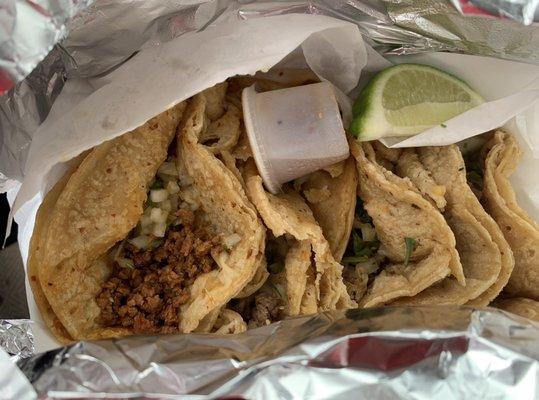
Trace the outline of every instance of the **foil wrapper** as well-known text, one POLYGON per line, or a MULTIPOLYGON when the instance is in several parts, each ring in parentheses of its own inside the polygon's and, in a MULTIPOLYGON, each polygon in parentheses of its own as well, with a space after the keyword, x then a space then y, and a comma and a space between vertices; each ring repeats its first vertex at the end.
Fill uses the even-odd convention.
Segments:
MULTIPOLYGON (((40 397, 94 398, 128 396, 132 398, 186 398, 181 394, 191 394, 197 398, 353 398, 370 396, 378 398, 423 398, 441 395, 445 398, 493 397, 530 399, 538 397, 539 325, 497 310, 474 310, 467 308, 426 308, 353 310, 294 318, 236 336, 176 335, 78 343, 72 346, 29 357, 33 351, 30 321, 3 321, 0 325, 0 345, 8 351, 31 382, 40 397)), ((0 189, 14 188, 24 175, 25 159, 35 130, 45 119, 67 78, 104 76, 144 47, 157 45, 183 34, 223 22, 291 13, 324 14, 356 23, 369 44, 382 54, 393 55, 438 51, 462 52, 539 63, 539 26, 524 26, 516 21, 463 15, 447 1, 406 0, 216 1, 162 2, 155 0, 98 0, 65 26, 66 18, 91 1, 69 2, 56 3, 55 40, 49 43, 47 50, 69 30, 70 35, 53 49, 24 81, 20 82, 0 99, 0 189)), ((28 66, 9 82, 15 82, 34 68, 28 66)), ((1 64, 8 53, 0 53, 1 64)))
POLYGON ((2 28, 0 32, 0 93, 10 88, 29 74, 41 60, 42 61, 56 43, 65 36, 67 32, 65 24, 79 11, 87 7, 93 0, 41 0, 37 1, 17 0, 2 1, 0 24, 2 28))
POLYGON ((539 1, 535 0, 451 0, 455 7, 462 13, 466 15, 490 15, 507 17, 518 21, 527 25, 532 23, 534 19, 534 14, 539 4, 539 1))
POLYGON ((286 399, 309 398, 323 399, 392 398, 415 399, 435 398, 454 399, 485 398, 504 398, 535 399, 539 394, 539 325, 519 317, 494 309, 476 310, 464 307, 385 308, 353 310, 293 318, 233 336, 192 335, 171 335, 80 343, 19 361, 18 365, 41 398, 187 398, 231 398, 254 399, 273 398, 286 399))
POLYGON ((16 361, 30 356, 34 354, 34 345, 31 327, 31 321, 27 320, 0 320, 0 348, 6 351, 11 358, 12 361, 16 361))
MULTIPOLYGON (((539 63, 539 25, 525 26, 515 21, 488 17, 463 15, 447 0, 346 0, 276 1, 194 0, 187 2, 163 2, 155 0, 122 0, 114 2, 99 0, 80 12, 66 24, 66 18, 89 4, 91 0, 74 2, 66 0, 54 8, 55 24, 46 25, 56 32, 55 39, 34 61, 42 59, 53 44, 69 30, 69 35, 57 45, 29 76, 0 98, 0 191, 6 191, 16 186, 22 179, 30 143, 37 127, 43 122, 67 77, 93 77, 105 74, 146 46, 154 46, 189 32, 228 20, 238 20, 290 13, 322 14, 346 20, 357 24, 368 43, 382 55, 395 55, 437 51, 461 52, 535 63, 539 63)), ((0 72, 3 59, 14 59, 10 52, 0 54, 0 72)), ((19 80, 35 66, 25 68, 13 82, 19 80)), ((489 3, 508 4, 512 2, 494 0, 489 3)), ((523 0, 515 3, 526 4, 536 1, 523 0)))

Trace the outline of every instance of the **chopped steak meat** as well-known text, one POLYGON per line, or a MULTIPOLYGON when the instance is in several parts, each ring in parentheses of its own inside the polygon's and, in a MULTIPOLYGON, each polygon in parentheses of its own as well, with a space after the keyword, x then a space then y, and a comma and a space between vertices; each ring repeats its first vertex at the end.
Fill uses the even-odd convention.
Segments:
POLYGON ((235 300, 230 307, 235 311, 239 313, 248 324, 249 328, 253 328, 263 326, 280 319, 280 315, 283 308, 283 302, 277 291, 265 286, 263 289, 246 298, 235 300))
POLYGON ((133 260, 134 268, 123 268, 115 263, 111 276, 102 286, 101 292, 97 295, 96 300, 101 310, 100 321, 104 326, 114 326, 131 327, 136 333, 169 333, 178 331, 180 307, 189 300, 189 287, 199 275, 218 268, 210 253, 222 249, 221 236, 211 235, 206 229, 193 227, 194 215, 192 211, 180 210, 182 224, 168 229, 162 243, 154 249, 142 250, 126 242, 123 248, 121 257, 133 260))

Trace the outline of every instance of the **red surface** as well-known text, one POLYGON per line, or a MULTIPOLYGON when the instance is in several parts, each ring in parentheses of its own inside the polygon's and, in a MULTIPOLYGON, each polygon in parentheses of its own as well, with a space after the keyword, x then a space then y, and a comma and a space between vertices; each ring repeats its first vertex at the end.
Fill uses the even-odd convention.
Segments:
POLYGON ((361 337, 351 339, 340 343, 327 352, 311 362, 311 366, 330 368, 355 367, 387 371, 403 368, 412 365, 430 357, 437 357, 444 351, 449 351, 453 353, 466 353, 468 346, 468 341, 464 338, 452 338, 428 340, 416 340, 403 338, 361 337))
POLYGON ((477 7, 472 4, 471 4, 469 0, 459 0, 460 6, 463 14, 468 15, 482 15, 499 17, 501 16, 495 15, 481 8, 477 7))
POLYGON ((2 70, 0 70, 0 94, 2 94, 12 88, 14 84, 9 76, 2 70))

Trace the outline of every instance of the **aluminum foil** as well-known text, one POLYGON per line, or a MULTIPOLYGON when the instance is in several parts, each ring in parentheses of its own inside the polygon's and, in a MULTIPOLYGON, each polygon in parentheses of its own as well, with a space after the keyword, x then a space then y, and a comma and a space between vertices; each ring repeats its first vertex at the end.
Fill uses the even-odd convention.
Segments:
MULTIPOLYGON (((94 0, 41 0, 36 2, 24 0, 11 0, 2 3, 2 12, 0 36, 0 93, 9 89, 28 75, 40 61, 44 59, 54 45, 67 34, 66 25, 76 14, 90 5, 94 0)), ((193 12, 202 1, 172 2, 146 2, 142 0, 131 0, 116 2, 97 0, 98 5, 89 12, 83 12, 71 22, 70 30, 80 24, 91 23, 99 13, 105 18, 96 18, 101 21, 108 19, 121 29, 123 22, 134 19, 134 15, 143 24, 149 25, 151 29, 157 28, 180 11, 186 16, 193 12)), ((533 20, 534 12, 537 7, 539 0, 451 0, 454 6, 463 13, 477 12, 475 10, 485 10, 495 15, 507 16, 529 25, 533 20)), ((353 1, 329 1, 329 7, 318 1, 306 2, 310 8, 341 8, 344 3, 362 11, 379 8, 377 4, 384 1, 353 1)), ((216 5, 211 7, 216 11, 229 1, 205 1, 216 5)), ((108 46, 114 52, 116 39, 107 38, 108 46)), ((171 30, 183 30, 182 24, 176 25, 171 30)), ((89 43, 84 39, 81 46, 86 47, 89 43)), ((136 41, 130 50, 137 50, 136 41)), ((129 30, 124 30, 123 35, 130 35, 129 30)))
MULTIPOLYGON (((189 393, 204 398, 304 398, 364 397, 389 398, 425 398, 440 394, 445 398, 495 397, 500 398, 538 398, 539 327, 530 322, 499 311, 475 311, 465 308, 387 308, 332 313, 291 319, 233 337, 186 335, 135 338, 78 344, 49 353, 28 357, 33 351, 29 321, 3 321, 0 327, 0 345, 8 350, 42 397, 100 397, 123 393, 128 397, 152 398, 189 393)), ((405 54, 429 51, 456 51, 537 63, 539 59, 539 26, 526 27, 514 21, 463 15, 446 0, 330 0, 296 1, 216 1, 99 0, 64 27, 65 17, 90 2, 65 0, 55 3, 54 20, 55 42, 69 29, 70 35, 56 46, 31 74, 0 99, 0 190, 22 179, 28 148, 35 130, 48 114, 57 95, 68 78, 102 76, 133 55, 138 49, 164 42, 180 35, 231 19, 239 20, 288 13, 324 14, 355 22, 371 45, 382 54, 405 54)), ((37 2, 13 2, 8 4, 27 3, 41 7, 49 3, 44 0, 37 2)), ((0 52, 0 71, 9 53, 0 52)), ((28 67, 10 82, 20 78, 34 67, 28 67)))
POLYGON ((31 321, 27 320, 0 320, 0 348, 6 351, 11 358, 12 361, 17 361, 20 359, 28 357, 34 354, 34 345, 31 327, 31 321))
POLYGON ((527 25, 532 23, 534 19, 534 14, 539 4, 539 0, 451 0, 455 7, 462 13, 466 15, 488 15, 501 16, 511 18, 527 25))
MULTIPOLYGON (((44 120, 67 77, 91 77, 105 74, 130 57, 139 49, 164 42, 187 32, 203 29, 209 25, 232 19, 237 20, 289 13, 324 14, 356 23, 369 43, 381 54, 406 54, 430 51, 453 51, 492 56, 535 63, 539 63, 539 25, 526 26, 514 21, 478 16, 464 16, 447 0, 322 0, 300 1, 281 0, 273 1, 198 0, 184 1, 133 0, 98 0, 64 26, 65 18, 92 2, 65 0, 56 4, 55 13, 43 16, 57 22, 46 26, 56 29, 54 38, 58 39, 68 30, 69 34, 29 76, 0 98, 0 191, 6 191, 22 180, 29 144, 38 125, 44 120)), ((3 59, 17 59, 0 51, 0 76, 3 59)), ((24 69, 19 78, 31 70, 34 66, 24 69)), ((46 51, 40 53, 42 58, 53 44, 49 43, 46 51)), ((502 4, 502 0, 491 0, 492 4, 502 4)), ((530 3, 534 1, 521 0, 519 4, 530 3)), ((44 5, 53 3, 42 0, 44 5)))
POLYGON ((19 361, 18 365, 41 398, 96 398, 111 397, 184 399, 186 393, 196 398, 293 399, 303 398, 316 399, 398 398, 409 399, 443 398, 450 399, 490 398, 503 399, 534 399, 539 397, 539 325, 511 314, 492 309, 478 310, 462 307, 440 307, 386 308, 354 310, 294 318, 233 336, 191 335, 174 335, 91 342, 84 342, 19 361))
POLYGON ((90 4, 93 0, 41 0, 37 1, 17 0, 2 1, 1 9, 0 26, 0 94, 10 88, 29 74, 59 40, 63 38, 67 32, 65 23, 73 17, 76 13, 90 4))

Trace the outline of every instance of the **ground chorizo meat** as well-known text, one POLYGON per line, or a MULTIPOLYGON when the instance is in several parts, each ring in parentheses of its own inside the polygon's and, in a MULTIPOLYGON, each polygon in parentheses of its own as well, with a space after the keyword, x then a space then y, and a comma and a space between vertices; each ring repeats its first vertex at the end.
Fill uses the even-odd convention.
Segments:
POLYGON ((222 249, 222 241, 220 236, 211 235, 205 228, 193 228, 194 216, 191 211, 179 210, 182 224, 169 227, 163 241, 153 249, 141 250, 126 241, 120 256, 133 260, 134 268, 122 268, 115 262, 111 276, 102 286, 101 292, 97 295, 96 300, 101 310, 100 321, 104 326, 116 326, 129 327, 138 333, 169 333, 178 331, 180 306, 189 300, 189 287, 199 275, 218 268, 210 253, 222 249))

